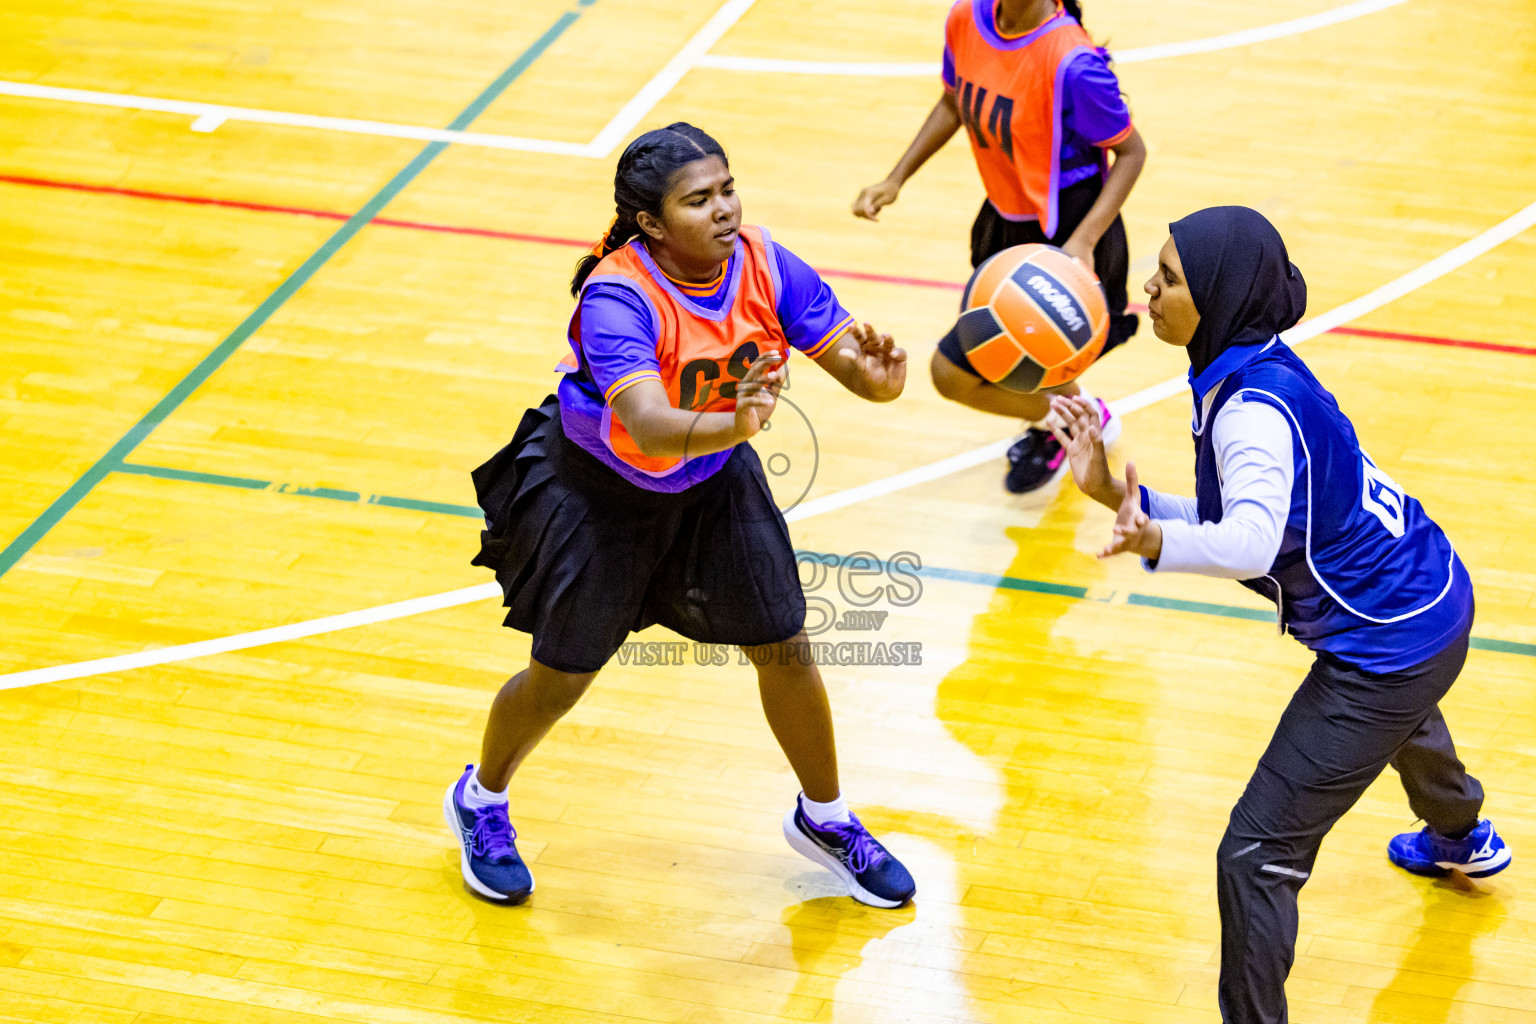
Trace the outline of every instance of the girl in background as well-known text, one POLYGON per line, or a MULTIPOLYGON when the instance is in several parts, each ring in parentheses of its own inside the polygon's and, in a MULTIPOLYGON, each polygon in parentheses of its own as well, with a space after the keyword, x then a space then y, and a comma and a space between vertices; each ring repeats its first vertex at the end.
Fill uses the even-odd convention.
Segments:
MULTIPOLYGON (((963 126, 966 130, 987 195, 970 233, 973 268, 1001 250, 1026 243, 1054 244, 1094 269, 1104 287, 1111 318, 1105 353, 1127 340, 1137 330, 1137 317, 1127 313, 1128 245, 1120 211, 1145 163, 1145 145, 1133 124, 1106 51, 1095 46, 1081 25, 1082 12, 1077 0, 957 0, 948 15, 943 63, 944 92, 908 149, 885 180, 862 190, 852 206, 855 216, 875 221, 881 209, 897 200, 902 185, 963 126)), ((953 331, 940 342, 931 362, 932 379, 940 395, 975 409, 1025 420, 1027 429, 1010 450, 1005 487, 1016 494, 1037 489, 1053 479, 1065 461, 1061 445, 1043 424, 1050 410, 1050 393, 1017 393, 988 382, 974 372, 953 331)), ((1104 403, 1098 402, 1106 441, 1111 444, 1121 428, 1104 403)), ((1087 395, 1075 382, 1051 390, 1060 395, 1087 395)))

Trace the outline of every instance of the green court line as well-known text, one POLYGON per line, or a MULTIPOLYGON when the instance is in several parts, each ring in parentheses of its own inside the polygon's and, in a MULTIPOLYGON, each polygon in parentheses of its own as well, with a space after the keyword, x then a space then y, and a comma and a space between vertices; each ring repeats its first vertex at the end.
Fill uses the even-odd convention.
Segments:
POLYGON ((263 490, 271 487, 271 482, 257 479, 199 472, 165 467, 128 463, 124 462, 118 465, 116 472, 178 480, 257 490, 263 490))
POLYGON ((274 489, 280 493, 291 493, 302 496, 310 496, 355 503, 361 501, 361 496, 359 492, 338 489, 319 487, 305 487, 287 484, 280 484, 274 489))
MULTIPOLYGON (((125 464, 120 471, 181 481, 194 482, 302 496, 318 497, 483 520, 483 511, 477 507, 382 495, 361 496, 358 492, 326 488, 309 488, 248 478, 137 464, 125 464)), ((1064 597, 1075 600, 1091 600, 1088 587, 996 574, 933 566, 916 567, 896 562, 895 568, 928 579, 967 583, 997 589, 1064 597)), ((1275 623, 1274 611, 1130 592, 1125 597, 1126 605, 1233 619, 1275 623)), ((1475 649, 1536 658, 1536 645, 1488 638, 1471 637, 1470 646, 1475 649)), ((796 555, 809 556, 830 566, 851 556, 797 549, 796 555)), ((888 572, 894 565, 870 555, 871 567, 888 572)))
POLYGON ((323 487, 311 487, 252 478, 209 473, 146 464, 124 463, 115 470, 121 473, 253 490, 267 490, 280 494, 327 499, 352 503, 362 503, 484 520, 484 512, 477 507, 386 495, 364 495, 356 491, 323 487))
POLYGON ((1200 614, 1270 622, 1276 621, 1276 614, 1272 611, 1250 608, 1132 593, 1127 596, 1127 604, 1200 614))
POLYGON ((1469 646, 1474 649, 1528 656, 1536 656, 1536 645, 1473 636, 1469 641, 1469 646))
POLYGON ((367 503, 391 507, 471 518, 483 521, 485 517, 484 511, 477 506, 469 506, 382 495, 372 495, 367 498, 367 503))
MULTIPOLYGON (((0 578, 6 573, 96 487, 108 474, 123 467, 124 460, 219 368, 327 262, 448 147, 446 142, 431 142, 293 272, 215 348, 156 403, 154 407, 0 553, 0 578)), ((464 130, 582 15, 567 10, 448 125, 451 130, 464 130)))
POLYGON ((1068 597, 1079 600, 1087 599, 1088 591, 1086 587, 994 574, 929 566, 912 571, 924 578, 970 583, 994 588, 1068 597))

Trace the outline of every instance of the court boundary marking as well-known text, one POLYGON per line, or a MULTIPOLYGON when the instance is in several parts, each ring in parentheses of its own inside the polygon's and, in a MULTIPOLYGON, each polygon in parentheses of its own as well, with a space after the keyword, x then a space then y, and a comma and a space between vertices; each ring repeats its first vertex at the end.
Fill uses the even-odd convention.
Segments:
MULTIPOLYGON (((797 61, 715 55, 708 53, 757 0, 727 0, 681 49, 586 143, 470 131, 451 126, 445 129, 373 120, 322 115, 0 80, 0 96, 101 106, 188 116, 192 132, 208 134, 233 121, 584 158, 604 159, 692 69, 698 68, 752 72, 872 76, 938 76, 937 63, 797 61)), ((1224 50, 1302 34, 1402 5, 1409 0, 1357 0, 1342 6, 1304 17, 1200 39, 1128 49, 1114 55, 1116 63, 1128 64, 1224 50)), ((588 7, 597 0, 576 0, 579 6, 588 7)))
MULTIPOLYGON (((0 184, 35 187, 147 200, 345 221, 348 214, 312 208, 136 189, 124 187, 14 175, 0 174, 0 184)), ((523 232, 382 217, 375 217, 369 225, 587 250, 591 246, 589 241, 523 232)), ((1536 357, 1536 347, 1422 334, 1340 326, 1329 332, 1353 336, 1536 357)), ((958 282, 835 268, 815 267, 821 277, 958 292, 963 290, 965 284, 958 282)), ((1145 307, 1133 302, 1128 308, 1134 312, 1143 312, 1145 307)))
MULTIPOLYGON (((30 550, 178 408, 342 248, 446 149, 449 143, 432 140, 320 246, 282 279, 278 286, 216 346, 206 354, 121 437, 74 482, 0 551, 1 578, 30 550)), ((563 12, 530 46, 523 51, 450 122, 450 129, 471 124, 581 17, 579 10, 563 12)))
MULTIPOLYGON (((297 640, 435 611, 502 596, 499 584, 488 582, 443 593, 261 630, 158 649, 0 675, 0 692, 172 663, 297 640)), ((1093 587, 936 566, 913 566, 904 563, 900 569, 925 579, 978 585, 997 590, 1007 590, 1117 606, 1137 607, 1251 621, 1274 622, 1274 612, 1259 609, 1128 591, 1123 596, 1112 590, 1097 596, 1093 587)), ((1536 658, 1536 644, 1473 636, 1468 643, 1473 649, 1536 658)), ((836 557, 797 548, 795 553, 823 557, 836 557)))
MULTIPOLYGON (((334 131, 353 134, 417 140, 440 145, 455 144, 515 151, 600 159, 607 157, 741 17, 757 0, 727 0, 660 70, 586 143, 468 131, 454 123, 444 129, 387 122, 282 111, 0 80, 0 95, 192 116, 191 131, 211 134, 228 121, 235 121, 334 131)), ((591 6, 597 0, 575 0, 580 7, 591 6)), ((574 20, 579 14, 567 12, 574 20)))
MULTIPOLYGON (((1343 6, 1290 20, 1205 38, 1112 51, 1113 62, 1118 65, 1138 63, 1225 50, 1305 33, 1401 5, 1408 0, 1357 0, 1343 6)), ((876 77, 937 77, 942 73, 939 62, 874 62, 808 61, 707 54, 698 61, 698 67, 732 71, 814 75, 876 77)))
MULTIPOLYGON (((325 617, 181 645, 0 675, 0 691, 181 661, 318 635, 453 607, 502 595, 499 584, 492 581, 468 587, 325 617)), ((1284 332, 1281 338, 1293 347, 1403 296, 1460 267, 1536 225, 1536 201, 1506 219, 1422 265, 1363 295, 1284 332)), ((789 523, 813 517, 948 476, 1005 455, 1011 437, 916 468, 803 503, 790 510, 785 517, 789 523)), ((1118 415, 1125 415, 1188 390, 1188 378, 1182 375, 1144 389, 1109 404, 1118 415)), ((1511 641, 1487 641, 1501 646, 1492 649, 1508 653, 1528 653, 1511 641)), ((1173 599, 1156 598, 1155 607, 1174 608, 1173 599)))

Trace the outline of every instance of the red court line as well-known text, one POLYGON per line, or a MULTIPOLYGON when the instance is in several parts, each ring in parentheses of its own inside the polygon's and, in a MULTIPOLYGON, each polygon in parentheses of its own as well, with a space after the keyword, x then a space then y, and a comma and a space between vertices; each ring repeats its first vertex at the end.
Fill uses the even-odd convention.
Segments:
POLYGON ((1343 326, 1332 329, 1331 333, 1442 346, 1482 350, 1531 356, 1536 354, 1536 348, 1514 345, 1395 332, 1343 326))
MULTIPOLYGON (((349 215, 331 211, 64 181, 0 174, 0 183, 112 195, 186 204, 285 214, 345 221, 349 215)), ((371 222, 376 225, 585 249, 590 248, 591 242, 551 236, 378 217, 371 222)), ((1536 347, 1531 347, 1344 326, 1332 329, 1331 333, 1423 344, 1536 356, 1536 347)), ((846 270, 816 268, 821 276, 956 291, 963 291, 964 283, 846 270)), ((1127 308, 1136 312, 1146 311, 1144 306, 1132 304, 1127 308)))

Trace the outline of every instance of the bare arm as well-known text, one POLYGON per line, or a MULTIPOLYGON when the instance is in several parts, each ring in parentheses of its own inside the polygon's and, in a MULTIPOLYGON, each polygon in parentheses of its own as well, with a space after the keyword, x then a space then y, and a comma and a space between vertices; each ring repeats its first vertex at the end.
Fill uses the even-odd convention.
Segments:
POLYGON ((1090 210, 1062 247, 1066 252, 1092 267, 1094 248, 1120 212, 1145 164, 1146 146, 1138 130, 1132 128, 1130 135, 1111 149, 1115 157, 1103 188, 1090 210))
POLYGON ((615 413, 644 455, 665 457, 686 456, 693 457, 726 450, 754 436, 769 419, 775 406, 777 393, 784 380, 783 357, 776 350, 759 356, 738 386, 736 411, 695 413, 674 407, 663 385, 658 380, 642 380, 616 395, 612 404, 615 413))
POLYGON ((895 201, 903 184, 953 137, 963 124, 952 92, 945 91, 930 113, 907 150, 884 181, 863 189, 852 205, 854 216, 873 221, 878 220, 879 210, 895 201))

